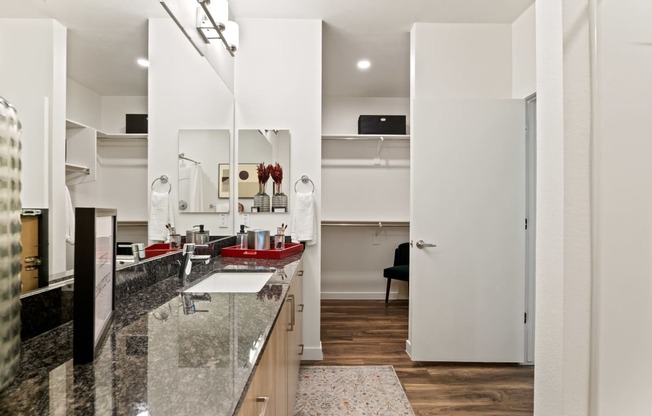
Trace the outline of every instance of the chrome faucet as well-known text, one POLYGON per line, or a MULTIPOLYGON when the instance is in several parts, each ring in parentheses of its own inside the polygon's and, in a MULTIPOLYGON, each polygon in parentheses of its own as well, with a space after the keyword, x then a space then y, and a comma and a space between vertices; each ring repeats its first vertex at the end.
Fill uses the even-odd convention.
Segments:
POLYGON ((212 302, 212 299, 209 293, 198 294, 188 293, 181 294, 183 309, 183 313, 187 315, 192 314, 199 312, 208 312, 208 310, 204 310, 196 309, 195 301, 205 301, 212 302))
POLYGON ((190 275, 191 270, 193 262, 204 262, 204 264, 208 264, 210 260, 210 255, 198 255, 194 254, 195 248, 200 247, 208 247, 208 245, 199 245, 191 243, 186 243, 183 247, 183 258, 179 272, 179 278, 182 279, 190 275))

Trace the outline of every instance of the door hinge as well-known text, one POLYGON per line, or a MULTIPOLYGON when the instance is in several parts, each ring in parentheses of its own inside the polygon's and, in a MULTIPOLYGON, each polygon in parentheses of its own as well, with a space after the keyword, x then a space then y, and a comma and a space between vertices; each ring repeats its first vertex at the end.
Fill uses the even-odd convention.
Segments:
POLYGON ((527 324, 527 313, 524 313, 524 324, 527 324))
POLYGON ((525 230, 529 229, 528 228, 528 220, 529 219, 525 218, 525 230))

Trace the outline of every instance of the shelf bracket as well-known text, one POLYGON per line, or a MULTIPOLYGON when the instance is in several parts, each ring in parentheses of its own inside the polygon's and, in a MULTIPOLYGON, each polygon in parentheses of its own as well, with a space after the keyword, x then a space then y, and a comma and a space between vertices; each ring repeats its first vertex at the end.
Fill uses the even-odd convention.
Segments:
POLYGON ((385 137, 381 136, 380 137, 377 144, 376 154, 374 160, 374 165, 376 166, 380 166, 381 163, 380 158, 381 149, 385 139, 383 138, 385 137))

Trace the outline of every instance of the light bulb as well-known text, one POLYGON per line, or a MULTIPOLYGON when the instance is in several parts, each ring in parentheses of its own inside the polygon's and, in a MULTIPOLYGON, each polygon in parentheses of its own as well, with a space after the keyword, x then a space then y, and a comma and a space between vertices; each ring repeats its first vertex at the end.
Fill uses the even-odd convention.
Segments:
POLYGON ((371 65, 370 61, 366 60, 360 60, 359 62, 358 60, 357 66, 359 69, 364 70, 369 69, 371 65))

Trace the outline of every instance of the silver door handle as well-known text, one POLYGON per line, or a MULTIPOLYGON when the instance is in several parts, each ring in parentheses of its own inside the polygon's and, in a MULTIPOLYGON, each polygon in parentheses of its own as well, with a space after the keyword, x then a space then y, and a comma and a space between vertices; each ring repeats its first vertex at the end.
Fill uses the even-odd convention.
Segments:
POLYGON ((420 249, 422 249, 426 247, 436 247, 436 244, 426 243, 422 240, 418 240, 416 243, 416 247, 420 249))

